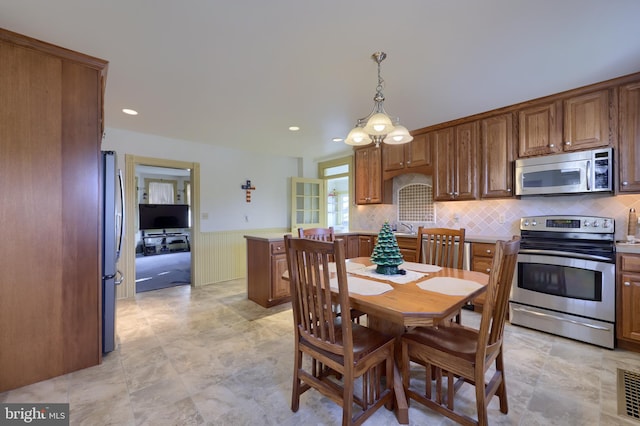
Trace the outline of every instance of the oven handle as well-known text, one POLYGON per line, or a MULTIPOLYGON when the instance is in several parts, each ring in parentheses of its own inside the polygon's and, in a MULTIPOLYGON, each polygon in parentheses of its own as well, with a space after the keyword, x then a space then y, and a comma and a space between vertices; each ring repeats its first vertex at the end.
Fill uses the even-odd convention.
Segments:
POLYGON ((596 325, 573 320, 558 316, 540 312, 532 311, 525 308, 511 306, 513 310, 516 311, 536 316, 547 317, 552 319, 570 323, 598 330, 606 331, 610 331, 610 328, 596 325))
POLYGON ((611 259, 607 257, 603 256, 584 254, 579 253, 549 250, 524 249, 520 249, 518 254, 525 254, 555 256, 563 257, 568 258, 574 258, 586 260, 603 261, 608 263, 612 263, 611 259))

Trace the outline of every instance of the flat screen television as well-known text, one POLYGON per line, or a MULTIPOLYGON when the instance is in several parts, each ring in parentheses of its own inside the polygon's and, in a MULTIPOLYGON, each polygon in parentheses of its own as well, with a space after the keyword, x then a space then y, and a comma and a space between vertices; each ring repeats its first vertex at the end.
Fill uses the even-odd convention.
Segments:
POLYGON ((189 228, 189 205, 181 204, 139 204, 139 230, 155 230, 173 228, 189 228))

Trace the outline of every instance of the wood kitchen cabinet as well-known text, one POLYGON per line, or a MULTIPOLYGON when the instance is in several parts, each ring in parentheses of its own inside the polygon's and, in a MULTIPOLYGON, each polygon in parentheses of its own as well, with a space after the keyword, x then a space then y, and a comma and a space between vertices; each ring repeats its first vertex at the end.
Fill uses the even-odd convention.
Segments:
POLYGON ((339 238, 343 238, 345 241, 346 254, 346 258, 354 258, 359 256, 359 244, 360 244, 358 235, 350 235, 343 237, 336 237, 339 238))
POLYGON ((432 151, 430 143, 426 133, 414 135, 413 140, 409 143, 397 145, 385 144, 381 145, 382 151, 383 179, 387 180, 399 175, 410 173, 419 173, 429 175, 432 173, 432 151))
POLYGON ((368 235, 361 235, 358 237, 359 241, 359 256, 364 257, 371 256, 375 245, 375 237, 368 235))
POLYGON ((269 240, 263 238, 245 237, 247 241, 247 290, 248 298, 253 301, 266 308, 290 301, 290 283, 281 277, 287 269, 287 263, 284 244, 284 239, 269 240))
POLYGON ((562 151, 562 102, 558 100, 552 102, 531 106, 518 111, 519 129, 519 138, 518 155, 520 158, 525 157, 557 153, 562 151))
POLYGON ((100 251, 101 215, 100 152, 103 129, 103 94, 107 62, 11 32, 0 29, 0 184, 3 201, 0 205, 0 223, 5 241, 0 247, 0 363, 0 393, 98 364, 102 358, 101 329, 101 280, 100 251))
POLYGON ((620 88, 619 129, 619 147, 618 151, 619 183, 619 192, 624 193, 629 193, 640 192, 640 82, 625 85, 620 88))
POLYGON ((473 121, 431 132, 428 136, 434 148, 434 200, 439 201, 464 200, 473 200, 478 198, 477 183, 477 157, 478 135, 478 121, 473 121))
POLYGON ((615 91, 611 88, 578 94, 574 96, 528 107, 519 111, 519 144, 518 157, 525 157, 558 153, 605 147, 614 145, 615 131, 613 100, 615 91))
POLYGON ((356 148, 354 152, 355 160, 355 196, 356 204, 379 204, 392 201, 392 181, 383 182, 382 177, 382 157, 381 148, 371 145, 360 148, 356 148))
POLYGON ((611 146, 614 135, 612 131, 615 127, 611 121, 616 115, 608 113, 612 107, 613 89, 605 89, 572 97, 564 101, 564 113, 562 150, 565 152, 611 146))
POLYGON ((640 255, 633 254, 617 253, 617 275, 616 328, 617 346, 623 348, 640 352, 640 255))
POLYGON ((416 257, 416 251, 417 237, 396 236, 397 243, 401 254, 402 254, 404 261, 411 262, 417 262, 416 257))
MULTIPOLYGON (((491 269, 492 264, 495 253, 495 244, 489 243, 483 243, 471 242, 471 270, 484 273, 489 274, 491 269)), ((483 294, 474 299, 473 303, 475 311, 482 311, 482 307, 485 299, 485 294, 483 294)))
POLYGON ((481 183, 480 198, 505 198, 514 196, 514 146, 515 133, 513 116, 512 112, 481 120, 481 183))

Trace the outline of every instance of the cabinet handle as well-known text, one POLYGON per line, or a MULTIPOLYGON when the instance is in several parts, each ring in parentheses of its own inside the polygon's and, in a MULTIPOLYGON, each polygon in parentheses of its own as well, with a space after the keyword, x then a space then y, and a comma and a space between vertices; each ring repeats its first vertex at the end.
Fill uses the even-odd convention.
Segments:
POLYGON ((626 281, 624 282, 624 286, 630 286, 630 282, 626 281))
POLYGON ((487 249, 486 252, 487 254, 491 254, 491 250, 489 249, 487 249))
POLYGON ((629 184, 627 183, 629 182, 626 181, 622 182, 623 187, 624 186, 627 186, 629 184))
POLYGON ((551 148, 554 148, 555 146, 555 144, 549 144, 550 149, 551 148))
POLYGON ((507 188, 506 190, 507 192, 511 192, 511 188, 507 188))
POLYGON ((570 146, 571 145, 571 141, 567 141, 564 143, 566 146, 570 146))
POLYGON ((490 268, 487 268, 486 271, 487 274, 489 274, 491 270, 490 268))

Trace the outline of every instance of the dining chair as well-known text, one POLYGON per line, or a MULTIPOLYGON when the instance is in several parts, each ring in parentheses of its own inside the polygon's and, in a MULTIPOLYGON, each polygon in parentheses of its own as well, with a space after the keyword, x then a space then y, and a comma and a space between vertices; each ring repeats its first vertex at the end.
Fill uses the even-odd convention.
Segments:
MULTIPOLYGON (((298 234, 300 238, 306 238, 321 241, 328 241, 330 242, 335 241, 335 235, 333 226, 326 228, 298 228, 298 234)), ((366 315, 365 313, 351 308, 350 315, 351 313, 351 319, 359 323, 366 315)), ((331 258, 332 262, 334 260, 331 258)))
POLYGON ((343 412, 342 425, 360 425, 384 404, 388 410, 393 407, 394 336, 389 336, 351 321, 343 321, 334 308, 335 295, 331 288, 337 289, 337 300, 342 312, 350 311, 349 292, 347 278, 344 241, 340 239, 333 242, 325 242, 302 238, 295 238, 285 235, 285 246, 290 278, 295 334, 294 370, 291 408, 294 413, 298 411, 301 394, 312 388, 341 406, 343 412), (335 259, 335 273, 330 270, 330 255, 335 259), (386 385, 382 386, 382 376, 386 376, 386 385), (356 382, 362 385, 356 392, 356 382))
MULTIPOLYGON (((445 267, 463 269, 464 252, 465 232, 464 228, 457 229, 443 228, 427 228, 420 226, 417 232, 416 261, 418 262, 445 267)), ((459 325, 461 322, 461 311, 458 311, 453 318, 459 325)))
POLYGON ((508 413, 507 393, 504 375, 503 346, 503 336, 513 275, 515 270, 520 241, 520 236, 514 236, 509 242, 497 241, 496 248, 488 283, 486 301, 483 307, 479 328, 475 329, 453 323, 438 327, 419 327, 403 335, 401 339, 402 380, 407 397, 423 404, 463 425, 488 425, 487 407, 493 396, 498 396, 501 413, 508 413), (475 386, 477 420, 454 409, 454 398, 456 393, 465 382, 475 386), (412 389, 410 382, 411 367, 421 368, 418 365, 426 367, 426 387, 424 393, 412 389), (485 381, 487 372, 495 364, 495 369, 489 381, 485 381), (443 392, 443 378, 446 377, 446 396, 443 392), (435 395, 432 388, 432 380, 435 376, 435 395))
POLYGON ((420 226, 417 232, 416 261, 440 266, 461 269, 463 268, 465 233, 465 228, 456 229, 444 228, 427 228, 420 226))
POLYGON ((298 228, 298 234, 300 238, 307 238, 316 240, 321 241, 327 241, 331 242, 335 240, 335 235, 333 226, 326 228, 298 228))

